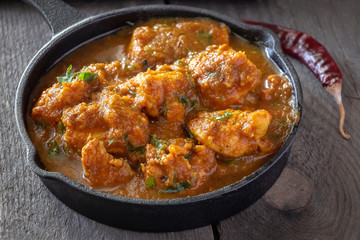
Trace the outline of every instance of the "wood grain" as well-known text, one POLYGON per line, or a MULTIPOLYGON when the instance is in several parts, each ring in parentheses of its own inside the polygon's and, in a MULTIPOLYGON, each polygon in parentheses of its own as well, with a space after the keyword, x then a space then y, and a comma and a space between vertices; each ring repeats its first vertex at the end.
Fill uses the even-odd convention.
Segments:
MULTIPOLYGON (((291 59, 302 83, 304 98, 303 118, 288 163, 288 167, 295 170, 309 180, 312 187, 312 195, 307 206, 298 211, 281 211, 269 205, 261 199, 244 211, 219 223, 214 234, 211 226, 175 233, 141 233, 111 228, 88 219, 71 210, 57 200, 43 185, 39 179, 25 164, 25 149, 17 131, 13 112, 14 100, 17 84, 25 67, 37 50, 51 38, 50 30, 43 19, 35 10, 21 2, 0 2, 0 107, 2 111, 0 121, 0 239, 211 239, 215 238, 226 239, 360 239, 360 233, 360 156, 360 125, 358 121, 360 113, 360 45, 359 40, 360 2, 356 0, 323 0, 311 1, 283 0, 203 1, 180 1, 169 0, 171 4, 190 5, 210 9, 227 15, 239 20, 244 19, 274 23, 298 29, 312 35, 327 47, 343 72, 344 79, 343 90, 344 103, 347 113, 344 129, 352 135, 351 140, 344 140, 337 131, 339 118, 337 106, 330 96, 326 94, 309 70, 295 60, 291 59)), ((152 3, 162 3, 162 1, 138 1, 81 1, 69 2, 72 6, 90 15, 128 6, 152 3)))
POLYGON ((277 209, 283 211, 302 211, 308 204, 312 195, 312 186, 309 182, 303 175, 292 169, 286 166, 275 184, 271 188, 263 197, 265 202, 277 209))

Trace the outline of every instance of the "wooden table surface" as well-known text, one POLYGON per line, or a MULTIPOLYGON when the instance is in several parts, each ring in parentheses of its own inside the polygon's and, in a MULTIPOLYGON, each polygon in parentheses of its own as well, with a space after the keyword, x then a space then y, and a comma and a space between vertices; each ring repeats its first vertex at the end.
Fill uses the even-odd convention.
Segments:
MULTIPOLYGON (((98 223, 78 214, 64 205, 53 196, 26 164, 25 148, 17 129, 14 114, 14 99, 18 82, 24 69, 32 57, 51 37, 51 32, 41 15, 33 8, 19 1, 0 1, 0 110, 0 239, 198 239, 360 239, 360 126, 359 122, 360 112, 360 1, 356 0, 306 0, 302 1, 294 0, 192 1, 169 0, 165 3, 189 5, 213 10, 227 15, 239 20, 244 19, 269 22, 294 28, 309 33, 326 46, 344 74, 343 99, 347 114, 345 129, 353 138, 346 140, 339 135, 337 127, 339 119, 337 106, 330 96, 326 94, 319 83, 309 70, 294 59, 290 59, 294 66, 302 83, 304 98, 303 116, 286 169, 291 172, 294 179, 286 180, 282 175, 274 187, 282 189, 286 183, 290 191, 298 178, 304 178, 309 184, 308 194, 310 198, 304 207, 296 210, 279 210, 263 197, 246 210, 216 224, 196 229, 179 232, 161 233, 143 233, 118 229, 98 223)), ((76 1, 69 4, 86 14, 93 15, 114 9, 143 4, 164 3, 163 1, 76 1)))

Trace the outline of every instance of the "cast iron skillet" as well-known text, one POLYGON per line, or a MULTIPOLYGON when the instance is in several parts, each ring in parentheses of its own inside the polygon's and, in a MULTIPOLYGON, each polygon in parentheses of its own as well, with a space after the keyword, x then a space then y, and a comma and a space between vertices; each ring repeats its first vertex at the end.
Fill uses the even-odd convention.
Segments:
POLYGON ((289 78, 293 89, 294 103, 301 117, 302 101, 302 92, 298 78, 292 66, 282 52, 279 41, 275 35, 262 28, 244 24, 226 16, 202 9, 172 5, 157 5, 133 7, 114 11, 85 19, 74 9, 62 2, 57 1, 27 0, 41 11, 51 26, 54 36, 35 56, 30 62, 23 75, 17 89, 15 111, 18 128, 27 148, 27 160, 30 167, 41 179, 50 191, 60 200, 68 206, 79 213, 102 223, 121 228, 142 231, 175 231, 204 226, 224 219, 246 208, 260 198, 273 184, 279 176, 285 166, 299 122, 294 126, 288 138, 283 146, 269 162, 249 176, 236 183, 215 191, 191 197, 167 200, 150 200, 126 198, 97 191, 82 185, 57 172, 49 172, 45 170, 36 150, 29 137, 26 127, 26 116, 34 101, 29 97, 36 87, 41 76, 46 72, 60 59, 69 52, 92 39, 108 34, 128 24, 156 17, 207 17, 225 23, 235 33, 257 44, 264 46, 269 57, 289 78))

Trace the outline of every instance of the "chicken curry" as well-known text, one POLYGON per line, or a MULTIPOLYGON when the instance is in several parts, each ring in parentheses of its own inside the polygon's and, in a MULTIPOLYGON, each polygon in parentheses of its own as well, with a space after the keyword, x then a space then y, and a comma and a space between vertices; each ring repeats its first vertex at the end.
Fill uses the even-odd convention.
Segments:
POLYGON ((28 130, 47 171, 60 172, 72 179, 95 189, 117 195, 134 198, 161 199, 186 197, 215 190, 238 181, 263 166, 283 144, 298 118, 298 114, 293 105, 292 89, 287 77, 281 73, 267 57, 262 48, 250 43, 233 33, 223 24, 207 19, 177 19, 156 19, 124 28, 115 33, 93 41, 75 50, 54 66, 43 78, 34 96, 34 103, 28 114, 28 130))

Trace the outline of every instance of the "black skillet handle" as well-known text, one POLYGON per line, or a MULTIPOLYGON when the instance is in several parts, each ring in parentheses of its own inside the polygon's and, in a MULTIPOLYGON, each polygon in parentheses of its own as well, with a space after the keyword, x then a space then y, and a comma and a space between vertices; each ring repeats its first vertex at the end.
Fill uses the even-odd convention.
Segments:
POLYGON ((38 9, 46 20, 52 30, 53 36, 70 26, 86 18, 85 16, 75 9, 67 4, 60 0, 24 0, 24 1, 38 9))

